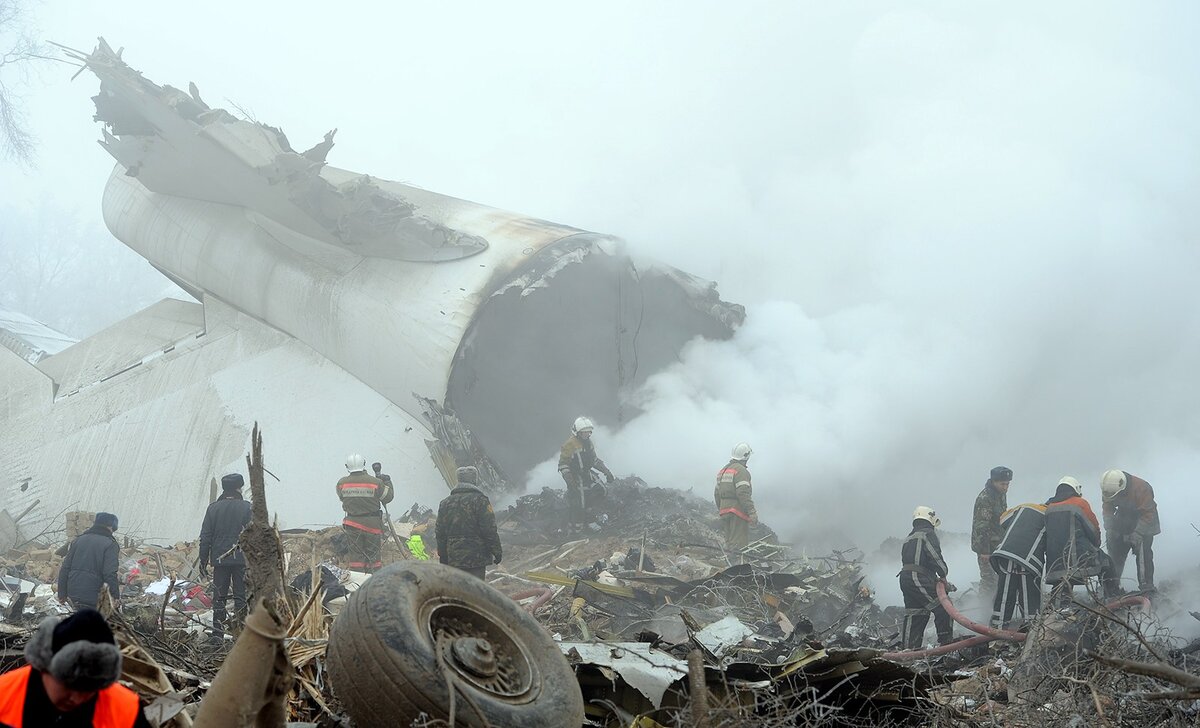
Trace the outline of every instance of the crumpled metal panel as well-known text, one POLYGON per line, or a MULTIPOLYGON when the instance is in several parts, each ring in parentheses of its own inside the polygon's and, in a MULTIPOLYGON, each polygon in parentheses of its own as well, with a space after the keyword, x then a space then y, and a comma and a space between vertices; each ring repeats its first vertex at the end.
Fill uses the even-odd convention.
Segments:
POLYGON ((664 652, 652 649, 648 643, 559 642, 560 648, 572 664, 582 663, 613 670, 629 685, 646 697, 656 709, 661 705, 664 694, 672 684, 686 677, 688 673, 687 663, 664 652))

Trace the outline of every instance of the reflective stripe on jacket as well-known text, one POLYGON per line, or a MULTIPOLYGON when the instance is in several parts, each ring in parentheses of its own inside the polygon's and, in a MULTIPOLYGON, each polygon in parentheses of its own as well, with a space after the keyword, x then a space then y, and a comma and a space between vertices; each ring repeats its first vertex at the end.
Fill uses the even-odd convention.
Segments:
POLYGON ((1046 565, 1045 582, 1053 584, 1065 579, 1075 583, 1082 583, 1087 578, 1101 573, 1100 538, 1099 524, 1087 501, 1078 495, 1067 498, 1052 499, 1047 503, 1045 513, 1046 565))
POLYGON ((936 579, 945 577, 949 571, 941 552, 940 542, 932 526, 929 526, 915 526, 903 543, 901 551, 902 570, 914 571, 936 579))
POLYGON ((385 482, 362 471, 356 471, 340 479, 336 486, 336 492, 348 517, 379 515, 382 505, 391 502, 394 494, 385 482))
POLYGON ((751 476, 746 466, 742 461, 732 460, 719 471, 714 492, 714 501, 719 515, 732 514, 751 523, 757 517, 756 508, 753 502, 751 476))
POLYGON ((1043 573, 1045 561, 1045 506, 1041 504, 1026 503, 1014 507, 1003 514, 1000 521, 1003 534, 1001 541, 992 554, 991 565, 999 573, 1005 559, 1017 563, 1039 576, 1043 573))
MULTIPOLYGON (((115 683, 98 692, 93 716, 92 725, 98 728, 132 728, 137 720, 140 709, 138 697, 133 691, 115 683)), ((16 728, 23 728, 23 716, 28 685, 33 668, 27 665, 0 675, 0 725, 16 728)), ((35 725, 27 728, 41 728, 35 725)))

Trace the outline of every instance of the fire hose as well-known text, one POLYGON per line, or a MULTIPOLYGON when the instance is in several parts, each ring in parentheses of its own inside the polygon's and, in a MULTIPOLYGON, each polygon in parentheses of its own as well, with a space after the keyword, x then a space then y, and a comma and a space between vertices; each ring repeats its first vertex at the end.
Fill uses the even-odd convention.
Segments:
POLYGON ((548 588, 537 588, 521 591, 511 595, 510 598, 517 601, 531 597, 537 597, 532 603, 523 607, 528 613, 533 614, 552 599, 555 593, 553 589, 548 588))
MULTIPOLYGON (((1026 633, 1013 630, 996 629, 971 620, 957 610, 950 600, 946 591, 944 581, 939 581, 935 586, 940 603, 954 621, 980 635, 933 648, 883 653, 881 658, 899 661, 906 661, 941 655, 956 651, 995 640, 1022 642, 1026 640, 1026 633)), ((1143 611, 1150 611, 1150 599, 1141 595, 1127 595, 1107 604, 1105 608, 1111 610, 1128 606, 1139 605, 1143 611)))

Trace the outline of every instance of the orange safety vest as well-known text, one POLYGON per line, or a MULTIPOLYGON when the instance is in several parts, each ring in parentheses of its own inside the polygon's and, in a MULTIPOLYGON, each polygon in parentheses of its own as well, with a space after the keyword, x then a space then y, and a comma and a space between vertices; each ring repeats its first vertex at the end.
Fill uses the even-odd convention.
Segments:
MULTIPOLYGON (((115 683, 98 691, 92 725, 98 728, 132 728, 137 718, 140 706, 137 694, 125 687, 115 683)), ((23 714, 28 683, 33 669, 27 665, 0 675, 0 726, 7 728, 22 728, 23 714)))

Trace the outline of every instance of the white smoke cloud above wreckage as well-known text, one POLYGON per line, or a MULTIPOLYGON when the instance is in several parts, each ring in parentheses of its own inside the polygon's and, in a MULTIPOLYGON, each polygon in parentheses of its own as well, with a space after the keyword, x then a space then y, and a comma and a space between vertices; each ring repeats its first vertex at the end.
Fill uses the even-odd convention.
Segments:
MULTIPOLYGON (((851 542, 871 553, 884 538, 906 534, 914 505, 933 505, 949 531, 968 531, 973 500, 993 464, 1017 471, 1008 502, 1044 501, 1061 475, 1075 474, 1098 509, 1100 473, 1117 466, 1148 478, 1159 495, 1165 532, 1154 544, 1164 566, 1195 567, 1197 513, 1188 506, 1199 453, 1200 394, 1190 383, 1200 362, 1200 317, 1194 304, 1200 175, 1193 129, 1200 102, 1194 81, 1197 50, 1182 28, 1196 9, 1177 5, 1157 13, 1086 13, 1064 7, 1025 16, 941 5, 893 9, 854 22, 819 23, 809 36, 840 39, 798 48, 747 93, 731 83, 718 88, 723 103, 772 127, 767 135, 730 134, 687 170, 690 179, 663 192, 664 208, 628 225, 627 234, 694 251, 688 267, 721 278, 723 291, 748 305, 747 323, 727 342, 696 342, 685 349, 681 363, 652 378, 634 400, 646 414, 596 439, 610 466, 710 497, 715 473, 735 441, 749 439, 759 508, 782 536, 817 551, 851 542), (816 68, 821 97, 810 96, 806 82, 816 68)), ((976 569, 968 554, 950 565, 963 581, 976 569)), ((882 572, 893 584, 897 554, 882 572)), ((736 73, 755 79, 750 61, 736 73)))
POLYGON ((400 500, 438 499, 453 463, 476 462, 492 486, 503 487, 503 473, 522 473, 558 444, 563 425, 581 410, 615 423, 622 389, 636 386, 665 365, 695 336, 728 337, 744 315, 741 307, 720 301, 714 285, 664 265, 634 263, 618 240, 325 165, 334 134, 304 153, 295 152, 281 130, 210 107, 193 84, 188 92, 148 81, 102 41, 93 54, 74 53, 102 81, 95 109, 105 127, 102 145, 117 161, 104 192, 103 215, 111 232, 198 301, 165 300, 77 344, 37 360, 0 348, 5 411, 0 433, 0 464, 7 475, 3 506, 14 514, 33 506, 28 522, 49 521, 65 508, 117 511, 127 532, 157 538, 193 537, 216 476, 241 467, 249 426, 257 420, 265 432, 266 465, 281 481, 271 503, 288 526, 330 522, 339 509, 332 488, 347 451, 381 461, 401 487, 400 500))

